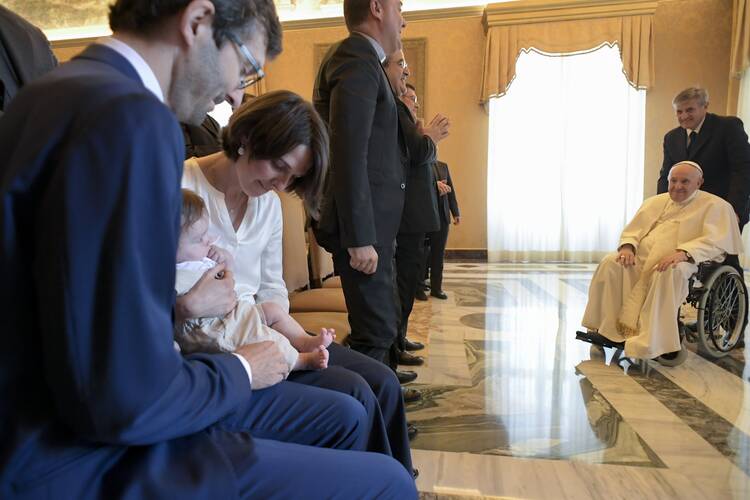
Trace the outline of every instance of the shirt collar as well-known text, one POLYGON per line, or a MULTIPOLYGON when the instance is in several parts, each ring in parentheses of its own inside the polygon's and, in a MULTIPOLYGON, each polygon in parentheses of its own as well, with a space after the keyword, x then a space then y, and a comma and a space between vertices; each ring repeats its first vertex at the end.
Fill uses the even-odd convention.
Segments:
POLYGON ((671 203, 679 207, 684 207, 688 205, 690 203, 697 197, 700 190, 696 189, 689 197, 681 202, 676 202, 670 198, 671 203))
POLYGON ((697 135, 698 134, 699 134, 703 124, 705 121, 705 115, 703 119, 700 123, 695 129, 686 129, 686 132, 688 136, 689 136, 692 131, 695 131, 697 135))
POLYGON ((160 85, 152 69, 139 53, 122 41, 112 37, 105 37, 97 40, 96 43, 103 45, 115 51, 126 59, 135 69, 144 86, 150 91, 162 102, 164 102, 164 96, 160 85))
POLYGON ((373 48, 376 52, 378 58, 381 64, 385 61, 386 57, 384 50, 377 40, 366 34, 358 31, 353 31, 353 32, 365 38, 369 41, 373 48))

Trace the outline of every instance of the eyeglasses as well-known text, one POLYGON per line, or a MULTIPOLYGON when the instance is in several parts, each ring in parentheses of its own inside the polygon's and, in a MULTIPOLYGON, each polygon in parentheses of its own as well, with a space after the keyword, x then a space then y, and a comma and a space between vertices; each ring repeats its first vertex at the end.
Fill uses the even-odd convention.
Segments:
POLYGON ((228 37, 234 44, 240 53, 250 65, 252 68, 252 74, 247 75, 246 69, 246 65, 242 64, 243 68, 240 74, 240 82, 237 89, 244 89, 257 83, 265 77, 265 73, 246 45, 239 40, 234 33, 228 33, 228 37))

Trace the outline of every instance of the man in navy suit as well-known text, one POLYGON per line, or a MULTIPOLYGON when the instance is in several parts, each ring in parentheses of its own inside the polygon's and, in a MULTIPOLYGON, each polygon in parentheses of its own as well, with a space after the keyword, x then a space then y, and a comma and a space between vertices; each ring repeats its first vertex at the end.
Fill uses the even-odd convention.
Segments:
MULTIPOLYGON (((357 452, 368 445, 363 405, 348 395, 298 384, 276 384, 287 374, 278 349, 269 342, 245 347, 236 353, 181 356, 172 347, 175 251, 178 234, 183 141, 177 120, 199 124, 208 110, 238 86, 256 78, 263 63, 280 52, 280 26, 271 0, 117 0, 109 12, 113 38, 97 42, 76 58, 20 91, 0 122, 0 275, 0 305, 5 323, 0 366, 0 498, 98 497, 159 498, 244 498, 305 497, 415 498, 414 483, 405 468, 387 455, 357 452)), ((217 292, 231 285, 231 273, 215 282, 217 292)))
POLYGON ((724 117, 707 112, 709 103, 707 90, 701 88, 693 87, 682 91, 673 99, 673 106, 680 126, 665 134, 663 147, 664 151, 663 163, 657 186, 657 193, 667 192, 668 182, 668 173, 672 166, 681 161, 690 160, 699 164, 704 171, 704 183, 701 189, 725 199, 733 206, 741 229, 748 221, 748 199, 750 195, 750 145, 742 123, 737 117, 730 116, 724 117))

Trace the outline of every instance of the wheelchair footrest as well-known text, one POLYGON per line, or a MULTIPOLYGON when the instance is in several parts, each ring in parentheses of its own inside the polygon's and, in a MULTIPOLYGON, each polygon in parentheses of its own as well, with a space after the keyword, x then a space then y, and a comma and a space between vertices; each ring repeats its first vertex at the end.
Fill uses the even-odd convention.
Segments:
POLYGON ((576 339, 593 344, 605 347, 609 347, 619 349, 624 349, 626 343, 622 342, 616 342, 609 339, 596 332, 590 332, 576 331, 576 339))

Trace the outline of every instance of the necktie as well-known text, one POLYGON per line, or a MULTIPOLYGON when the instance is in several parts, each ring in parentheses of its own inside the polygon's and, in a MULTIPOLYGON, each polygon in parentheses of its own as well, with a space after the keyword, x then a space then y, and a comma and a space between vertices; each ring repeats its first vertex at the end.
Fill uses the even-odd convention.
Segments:
POLYGON ((690 154, 692 148, 696 140, 698 135, 696 131, 694 131, 694 130, 690 132, 688 140, 687 149, 688 154, 690 154))

